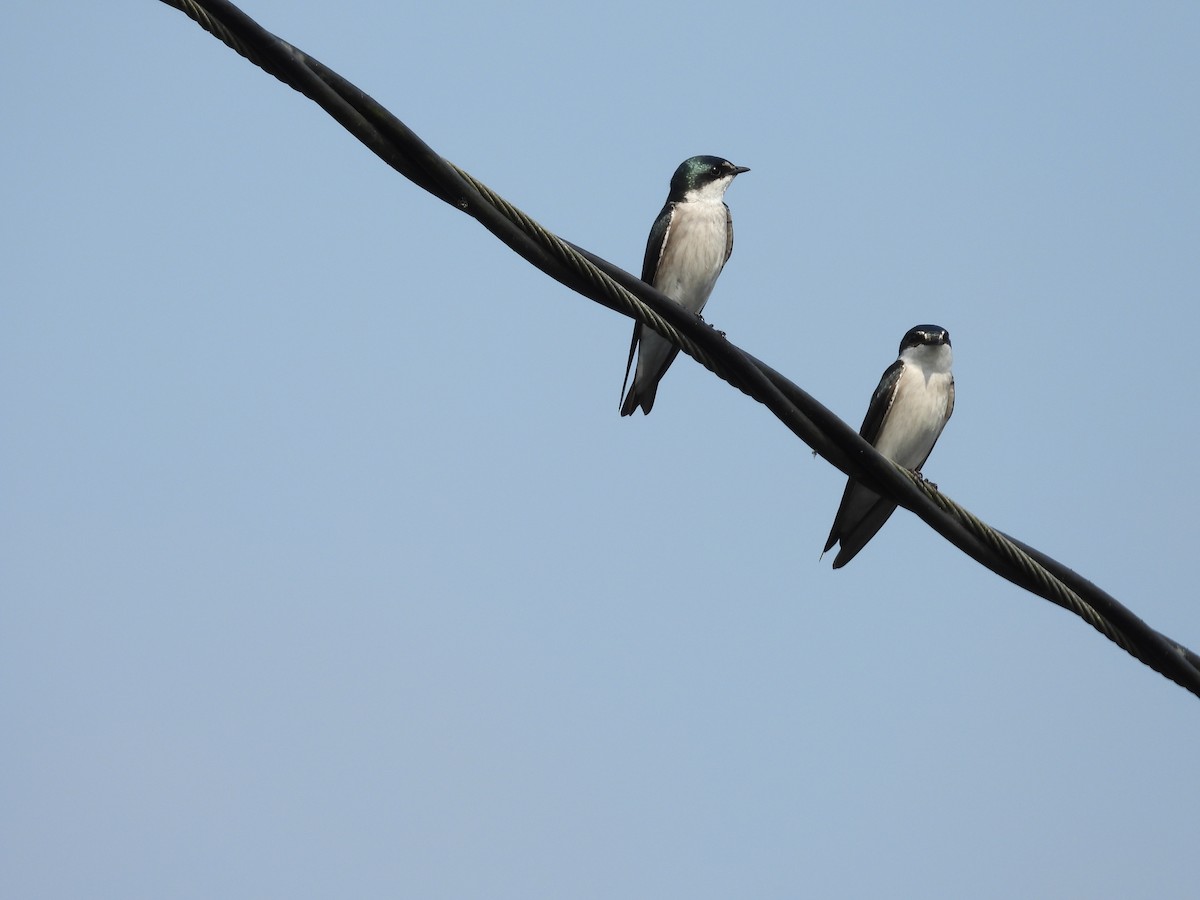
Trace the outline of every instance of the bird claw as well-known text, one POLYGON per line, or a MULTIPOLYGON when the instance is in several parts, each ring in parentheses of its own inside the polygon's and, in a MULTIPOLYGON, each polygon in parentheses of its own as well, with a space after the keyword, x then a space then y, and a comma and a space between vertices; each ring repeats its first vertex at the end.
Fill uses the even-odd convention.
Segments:
POLYGON ((909 470, 921 483, 931 488, 935 491, 939 490, 938 485, 927 478, 919 470, 909 470))
POLYGON ((726 333, 718 329, 706 321, 702 313, 695 313, 697 319, 703 324, 707 326, 718 334, 722 338, 726 338, 726 333))

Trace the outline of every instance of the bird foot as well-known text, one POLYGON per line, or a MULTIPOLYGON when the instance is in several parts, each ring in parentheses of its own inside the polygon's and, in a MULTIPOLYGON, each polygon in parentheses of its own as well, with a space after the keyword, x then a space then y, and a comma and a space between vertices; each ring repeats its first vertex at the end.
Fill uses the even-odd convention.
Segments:
POLYGON ((725 338, 727 333, 718 329, 714 326, 707 322, 701 313, 697 313, 696 315, 700 322, 706 325, 717 333, 720 337, 725 338))
POLYGON ((936 491, 939 490, 938 485, 927 478, 918 470, 909 470, 919 481, 936 491))

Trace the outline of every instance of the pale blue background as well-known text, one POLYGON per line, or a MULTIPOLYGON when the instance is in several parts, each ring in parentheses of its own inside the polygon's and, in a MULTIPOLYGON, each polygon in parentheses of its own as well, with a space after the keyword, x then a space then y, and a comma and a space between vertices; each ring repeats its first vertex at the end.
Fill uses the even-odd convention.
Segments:
MULTIPOLYGON (((3 111, 0 505, 0 896, 15 898, 632 898, 636 897, 1195 898, 1199 881, 1200 703, 1065 613, 981 570, 904 511, 842 572, 817 562, 844 481, 759 407, 684 358, 669 372, 650 418, 616 416, 630 324, 538 274, 474 223, 396 176, 317 109, 157 2, 16 5, 0 33, 3 111)), ((976 513, 1084 572, 1164 632, 1200 650, 1196 570, 1196 344, 1200 245, 1200 6, 1194 3, 470 4, 246 2, 246 12, 369 91, 439 150, 563 235, 635 271, 674 166, 693 153, 716 153, 754 169, 730 189, 738 245, 708 308, 709 320, 855 424, 906 328, 933 321, 953 333, 959 405, 926 473, 976 513)))

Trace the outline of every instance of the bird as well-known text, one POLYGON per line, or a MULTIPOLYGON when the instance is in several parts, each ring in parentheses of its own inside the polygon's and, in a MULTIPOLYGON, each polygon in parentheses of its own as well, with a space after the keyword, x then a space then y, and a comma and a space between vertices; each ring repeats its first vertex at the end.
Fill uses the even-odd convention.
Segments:
MULTIPOLYGON (((735 177, 751 170, 715 156, 699 155, 683 161, 672 175, 668 199, 651 228, 644 257, 642 279, 691 312, 700 315, 732 250, 733 232, 731 214, 722 198, 735 177)), ((644 414, 649 414, 654 404, 659 383, 679 351, 678 347, 643 324, 637 323, 634 328, 622 391, 621 416, 629 416, 640 406, 644 414), (625 394, 636 350, 637 360, 633 381, 625 394)))
MULTIPOLYGON (((909 330, 902 339, 897 360, 886 369, 873 395, 859 434, 883 455, 918 475, 953 412, 955 396, 950 335, 946 329, 936 325, 918 325, 909 330)), ((821 556, 836 544, 841 544, 833 562, 834 569, 843 567, 871 540, 895 510, 896 505, 850 477, 821 556)))

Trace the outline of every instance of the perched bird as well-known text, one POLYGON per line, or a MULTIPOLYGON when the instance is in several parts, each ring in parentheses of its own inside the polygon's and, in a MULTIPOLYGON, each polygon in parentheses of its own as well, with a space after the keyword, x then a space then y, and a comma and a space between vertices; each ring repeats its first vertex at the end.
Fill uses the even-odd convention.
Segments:
MULTIPOLYGON (((878 452, 911 471, 919 473, 953 411, 955 390, 952 372, 952 352, 949 332, 937 325, 920 325, 908 330, 900 345, 899 358, 884 372, 859 432, 878 452)), ((849 479, 822 554, 841 542, 832 566, 836 569, 848 563, 884 525, 897 506, 853 479, 849 479)))
MULTIPOLYGON (((732 215, 722 198, 734 177, 750 170, 714 156, 695 156, 682 162, 671 178, 668 200, 651 228, 644 259, 642 280, 656 288, 686 309, 697 314, 701 312, 733 247, 732 215)), ((630 416, 639 405, 646 415, 652 410, 659 382, 677 355, 679 348, 639 322, 634 329, 622 392, 624 396, 620 410, 622 416, 630 416), (628 393, 624 394, 636 349, 637 353, 636 371, 628 393)))

